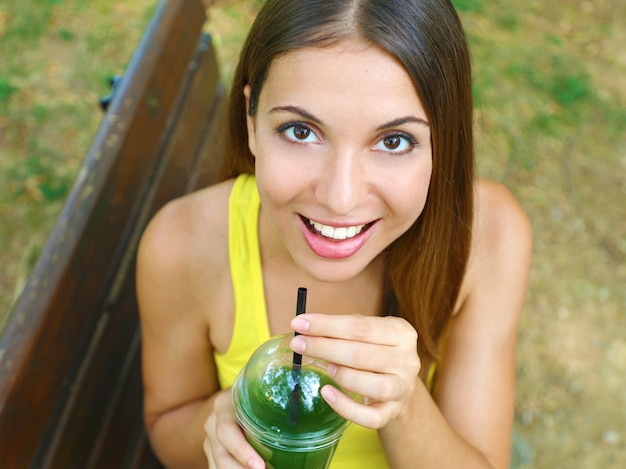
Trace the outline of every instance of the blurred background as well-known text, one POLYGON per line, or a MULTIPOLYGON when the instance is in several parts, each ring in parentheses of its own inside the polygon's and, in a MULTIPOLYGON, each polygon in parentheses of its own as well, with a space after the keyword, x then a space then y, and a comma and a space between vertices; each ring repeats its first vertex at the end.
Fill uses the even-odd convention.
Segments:
MULTIPOLYGON (((466 27, 474 62, 474 91, 476 103, 476 154, 480 175, 504 182, 519 199, 531 218, 535 235, 534 256, 529 290, 519 333, 516 412, 512 468, 626 468, 626 3, 622 0, 562 0, 558 3, 535 0, 455 0, 455 4, 466 27)), ((97 103, 109 90, 109 78, 122 74, 155 8, 156 0, 10 0, 0 3, 0 331, 41 250, 66 197, 103 115, 97 103)), ((208 28, 217 44, 225 83, 230 79, 238 50, 261 0, 218 0, 210 9, 208 28)))

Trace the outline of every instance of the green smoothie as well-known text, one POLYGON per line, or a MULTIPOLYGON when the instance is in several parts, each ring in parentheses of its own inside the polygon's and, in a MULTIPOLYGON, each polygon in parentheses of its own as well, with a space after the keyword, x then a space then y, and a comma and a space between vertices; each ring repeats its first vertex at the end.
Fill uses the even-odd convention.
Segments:
POLYGON ((265 460, 269 469, 327 469, 340 437, 349 423, 340 416, 325 402, 320 393, 321 388, 328 383, 337 386, 326 373, 323 364, 309 362, 294 370, 287 360, 290 352, 285 346, 291 337, 280 336, 271 340, 255 352, 245 369, 238 376, 233 386, 233 396, 237 418, 249 442, 265 460), (271 341, 283 345, 273 347, 271 341))

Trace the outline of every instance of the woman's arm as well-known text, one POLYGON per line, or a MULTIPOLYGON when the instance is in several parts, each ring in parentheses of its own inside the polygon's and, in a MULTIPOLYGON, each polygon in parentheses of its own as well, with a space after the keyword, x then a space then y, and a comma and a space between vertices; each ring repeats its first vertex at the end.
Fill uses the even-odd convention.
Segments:
POLYGON ((137 271, 137 287, 142 336, 142 370, 144 386, 144 411, 146 427, 154 450, 164 464, 173 467, 207 467, 206 459, 202 451, 203 425, 212 408, 211 396, 218 392, 218 387, 211 345, 208 339, 207 315, 200 309, 205 302, 198 298, 195 286, 198 281, 193 262, 193 224, 187 205, 178 201, 168 205, 152 220, 142 238, 138 252, 137 271))
POLYGON ((231 186, 226 183, 170 203, 152 220, 142 238, 138 254, 137 287, 142 329, 142 351, 144 391, 144 413, 147 430, 155 452, 166 466, 172 468, 213 468, 227 460, 230 467, 247 467, 251 462, 262 463, 261 459, 247 443, 233 416, 230 389, 220 390, 213 356, 214 344, 220 339, 222 348, 232 329, 232 289, 228 272, 227 225, 227 201, 231 186), (236 462, 231 453, 242 459, 241 465, 236 462))

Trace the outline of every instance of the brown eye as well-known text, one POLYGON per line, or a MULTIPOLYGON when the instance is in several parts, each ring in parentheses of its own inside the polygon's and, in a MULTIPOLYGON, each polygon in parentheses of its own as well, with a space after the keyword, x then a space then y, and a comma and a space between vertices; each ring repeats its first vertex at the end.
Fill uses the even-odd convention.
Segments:
POLYGON ((386 148, 390 150, 394 150, 398 148, 400 146, 401 142, 401 137, 397 136, 391 136, 383 139, 383 142, 386 148))
POLYGON ((304 140, 308 138, 310 134, 310 129, 303 127, 294 127, 293 129, 293 133, 294 137, 300 140, 304 140))
POLYGON ((387 152, 394 155, 402 155, 411 152, 414 148, 418 146, 418 143, 414 137, 404 132, 394 131, 382 136, 374 146, 374 150, 387 152))
POLYGON ((314 130, 304 123, 298 122, 288 122, 275 129, 276 133, 289 142, 297 144, 318 144, 320 141, 314 130))

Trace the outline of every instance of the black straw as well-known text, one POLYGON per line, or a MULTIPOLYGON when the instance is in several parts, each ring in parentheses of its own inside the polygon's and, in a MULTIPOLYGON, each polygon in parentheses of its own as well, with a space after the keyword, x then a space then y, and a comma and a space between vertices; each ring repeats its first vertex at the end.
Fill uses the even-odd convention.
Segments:
MULTIPOLYGON (((299 287, 297 294, 296 316, 297 316, 306 312, 307 289, 303 287, 299 287)), ((294 352, 293 357, 293 369, 300 369, 302 360, 301 354, 294 352)), ((300 335, 299 333, 295 331, 294 336, 300 335)))
MULTIPOLYGON (((302 355, 294 351, 292 361, 292 376, 295 382, 295 385, 290 397, 289 412, 290 421, 292 425, 296 425, 298 422, 298 409, 301 398, 300 383, 300 373, 302 361, 302 355)), ((297 316, 306 312, 306 305, 307 289, 299 286, 297 294, 296 316, 297 316)), ((300 334, 295 332, 294 337, 300 334)))

